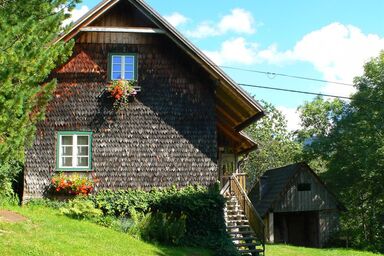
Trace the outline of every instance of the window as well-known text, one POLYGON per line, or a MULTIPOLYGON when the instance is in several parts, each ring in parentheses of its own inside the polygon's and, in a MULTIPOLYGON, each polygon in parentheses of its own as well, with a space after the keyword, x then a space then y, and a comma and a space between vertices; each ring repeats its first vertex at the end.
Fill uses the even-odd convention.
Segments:
POLYGON ((57 155, 57 166, 58 170, 91 170, 91 150, 92 132, 71 132, 67 131, 65 132, 58 132, 57 155))
POLYGON ((298 191, 310 191, 311 189, 311 183, 299 183, 297 187, 298 191))
POLYGON ((110 54, 109 57, 110 59, 109 64, 110 62, 109 69, 109 76, 111 80, 117 80, 121 79, 128 80, 136 80, 137 78, 137 64, 136 55, 134 54, 110 54))

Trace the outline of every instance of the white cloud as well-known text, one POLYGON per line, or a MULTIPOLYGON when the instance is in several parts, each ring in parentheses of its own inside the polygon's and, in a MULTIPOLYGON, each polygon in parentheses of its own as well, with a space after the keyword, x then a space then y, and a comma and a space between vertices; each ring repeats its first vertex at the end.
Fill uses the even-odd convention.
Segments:
POLYGON ((186 31, 186 33, 189 37, 196 38, 204 38, 210 36, 216 36, 220 34, 218 30, 215 27, 215 26, 207 22, 203 22, 197 27, 194 30, 186 31))
POLYGON ((240 33, 251 34, 255 32, 255 30, 253 26, 254 22, 254 20, 252 14, 244 9, 236 8, 231 11, 231 14, 227 15, 226 15, 222 18, 218 24, 218 28, 221 33, 225 33, 231 31, 238 33, 240 33))
POLYGON ((220 48, 220 50, 216 51, 204 51, 204 53, 214 61, 218 65, 225 63, 233 63, 250 64, 254 63, 257 59, 256 52, 257 54, 257 44, 253 43, 247 43, 245 39, 241 37, 229 40, 223 42, 220 48))
POLYGON ((175 12, 169 15, 164 16, 164 17, 169 23, 175 27, 179 26, 180 25, 185 24, 188 20, 188 18, 177 12, 175 12))
POLYGON ((82 5, 79 9, 74 9, 70 12, 71 16, 71 17, 65 20, 62 25, 65 26, 71 23, 76 21, 80 18, 86 13, 90 10, 89 9, 86 5, 82 5))
POLYGON ((295 131, 299 129, 300 129, 300 113, 294 108, 290 108, 283 106, 277 106, 276 108, 281 111, 286 118, 287 122, 287 129, 291 131, 295 131))
MULTIPOLYGON (((378 35, 370 34, 365 34, 357 27, 350 25, 345 25, 338 23, 332 23, 318 30, 306 34, 301 40, 297 42, 293 49, 281 52, 278 51, 276 45, 272 45, 267 49, 258 53, 260 57, 271 63, 283 63, 287 61, 301 61, 311 63, 317 70, 323 74, 323 79, 348 83, 352 83, 354 77, 363 74, 363 66, 370 58, 378 55, 380 51, 384 49, 384 38, 380 38, 378 35)), ((354 87, 329 83, 321 91, 325 93, 348 96, 355 91, 354 87)))
POLYGON ((231 13, 222 17, 216 24, 211 21, 205 21, 199 24, 194 30, 190 30, 186 32, 187 35, 194 38, 205 38, 205 37, 222 35, 229 32, 232 32, 240 34, 252 34, 255 32, 254 23, 254 18, 250 12, 240 8, 236 8, 232 10, 231 9, 231 13))

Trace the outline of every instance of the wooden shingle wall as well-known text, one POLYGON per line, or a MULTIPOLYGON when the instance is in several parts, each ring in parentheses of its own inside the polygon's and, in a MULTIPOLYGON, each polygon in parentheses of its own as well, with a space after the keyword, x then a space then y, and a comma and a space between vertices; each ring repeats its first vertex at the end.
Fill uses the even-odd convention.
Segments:
POLYGON ((126 34, 127 41, 116 43, 112 41, 101 43, 91 43, 94 37, 91 33, 85 33, 78 38, 72 58, 51 76, 58 78, 58 86, 48 107, 45 121, 39 123, 33 148, 28 149, 25 174, 24 200, 42 196, 51 176, 56 170, 56 131, 93 131, 92 156, 92 170, 100 180, 96 189, 113 189, 165 187, 176 185, 180 187, 192 184, 210 185, 218 179, 217 162, 217 141, 214 88, 213 84, 196 65, 189 60, 163 35, 135 34, 131 36, 126 34), (107 83, 107 57, 110 52, 120 52, 136 53, 138 58, 138 82, 141 87, 141 91, 132 102, 116 111, 112 107, 112 99, 102 92, 107 83))

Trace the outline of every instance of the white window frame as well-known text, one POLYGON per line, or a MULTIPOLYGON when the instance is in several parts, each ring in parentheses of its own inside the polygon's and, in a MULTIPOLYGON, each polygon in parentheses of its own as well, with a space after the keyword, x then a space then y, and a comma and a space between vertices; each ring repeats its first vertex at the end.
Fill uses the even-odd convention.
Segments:
POLYGON ((132 54, 128 53, 124 54, 113 54, 113 53, 109 55, 110 61, 110 70, 109 74, 110 76, 110 80, 118 80, 118 79, 114 79, 113 76, 114 71, 113 66, 115 64, 120 64, 121 66, 121 71, 120 69, 121 74, 121 78, 119 79, 127 80, 136 80, 137 78, 137 61, 136 54, 132 54), (133 59, 133 79, 126 79, 125 76, 125 57, 132 57, 133 59), (114 57, 121 57, 122 60, 121 63, 114 63, 113 60, 114 57))
POLYGON ((85 170, 90 170, 91 168, 92 156, 91 151, 92 153, 92 133, 90 132, 77 132, 61 131, 63 132, 58 132, 57 141, 58 146, 57 151, 57 166, 58 170, 64 171, 85 170), (64 156, 63 154, 63 150, 62 139, 63 136, 70 136, 73 138, 71 148, 72 146, 72 155, 68 156, 64 156), (88 154, 83 156, 79 155, 78 154, 78 147, 80 146, 87 146, 88 148, 88 154), (88 145, 78 145, 78 136, 87 136, 88 138, 88 145), (87 157, 88 159, 88 165, 86 166, 79 166, 78 161, 78 157, 87 157), (63 166, 62 161, 63 157, 72 157, 72 165, 70 166, 63 166))

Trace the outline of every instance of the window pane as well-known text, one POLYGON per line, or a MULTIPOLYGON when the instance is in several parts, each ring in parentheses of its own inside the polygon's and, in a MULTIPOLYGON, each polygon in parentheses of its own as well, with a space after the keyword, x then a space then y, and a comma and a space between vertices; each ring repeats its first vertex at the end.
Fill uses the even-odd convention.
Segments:
POLYGON ((62 155, 65 156, 72 156, 73 149, 72 146, 63 146, 62 149, 62 155))
POLYGON ((128 80, 133 80, 134 78, 133 72, 125 72, 125 79, 128 80))
POLYGON ((78 155, 81 156, 88 156, 88 146, 79 146, 78 149, 78 155))
POLYGON ((134 70, 134 66, 131 64, 127 64, 126 63, 125 68, 126 73, 128 71, 133 72, 134 70))
POLYGON ((122 60, 121 56, 112 56, 112 60, 113 64, 117 63, 121 63, 122 60))
POLYGON ((125 56, 125 63, 128 64, 133 64, 134 62, 134 56, 125 56))
POLYGON ((123 78, 121 76, 121 72, 113 72, 112 74, 112 78, 113 80, 117 80, 123 78))
POLYGON ((88 145, 88 136, 79 136, 81 135, 77 136, 77 144, 80 145, 88 145))
POLYGON ((88 157, 78 157, 78 166, 84 167, 88 167, 88 157))
POLYGON ((121 70, 121 64, 113 64, 113 68, 112 72, 120 72, 121 70))
POLYGON ((65 167, 72 167, 72 157, 62 157, 62 166, 65 167))
POLYGON ((73 145, 73 136, 71 135, 69 136, 61 136, 62 140, 62 145, 73 145))

